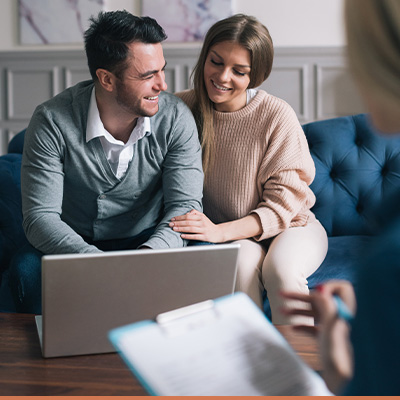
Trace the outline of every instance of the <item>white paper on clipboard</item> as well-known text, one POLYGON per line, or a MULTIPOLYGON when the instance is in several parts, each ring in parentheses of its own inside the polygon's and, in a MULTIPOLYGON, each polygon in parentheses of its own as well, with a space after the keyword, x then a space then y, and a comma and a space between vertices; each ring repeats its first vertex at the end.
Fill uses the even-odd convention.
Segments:
POLYGON ((110 339, 132 371, 150 394, 166 396, 211 396, 294 395, 332 395, 319 375, 310 368, 300 359, 287 342, 249 298, 242 292, 216 300, 201 303, 160 315, 156 321, 144 321, 116 329, 110 332, 110 339))

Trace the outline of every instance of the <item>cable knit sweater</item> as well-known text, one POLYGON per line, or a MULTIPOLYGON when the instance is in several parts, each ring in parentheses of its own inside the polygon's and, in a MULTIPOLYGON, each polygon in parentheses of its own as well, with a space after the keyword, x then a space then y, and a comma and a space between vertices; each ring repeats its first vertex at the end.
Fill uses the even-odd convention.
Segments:
MULTIPOLYGON (((204 182, 204 195, 203 200, 204 212, 215 224, 238 219, 253 213, 258 215, 262 223, 263 233, 255 240, 262 240, 275 236, 289 227, 304 226, 312 215, 310 208, 315 204, 315 197, 309 186, 315 177, 315 168, 304 133, 295 113, 286 102, 259 89, 256 96, 242 109, 229 113, 214 111, 215 147, 215 155, 211 170, 207 175, 204 182)), ((190 90, 176 94, 191 108, 194 102, 194 92, 190 90)))

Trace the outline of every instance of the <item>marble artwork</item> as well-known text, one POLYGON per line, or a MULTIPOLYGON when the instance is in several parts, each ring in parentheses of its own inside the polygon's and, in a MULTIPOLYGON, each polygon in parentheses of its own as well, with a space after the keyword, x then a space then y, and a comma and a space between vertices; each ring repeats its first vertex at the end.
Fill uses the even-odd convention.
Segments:
POLYGON ((142 0, 142 15, 154 18, 164 29, 168 36, 168 41, 177 42, 189 42, 202 41, 208 29, 217 21, 232 15, 232 0, 142 0))
POLYGON ((84 31, 89 27, 89 16, 96 15, 99 11, 104 10, 104 0, 19 0, 20 40, 22 44, 50 44, 73 43, 82 43, 84 31))

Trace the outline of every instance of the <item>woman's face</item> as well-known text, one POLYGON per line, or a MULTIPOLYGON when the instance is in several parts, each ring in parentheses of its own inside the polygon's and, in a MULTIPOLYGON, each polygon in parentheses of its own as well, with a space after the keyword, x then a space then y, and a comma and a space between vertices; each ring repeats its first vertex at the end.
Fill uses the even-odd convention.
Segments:
POLYGON ((215 105, 215 109, 222 112, 231 112, 236 111, 242 108, 246 105, 246 90, 250 82, 251 60, 249 51, 237 43, 230 41, 224 41, 213 46, 208 53, 204 67, 204 77, 205 85, 209 98, 215 105))

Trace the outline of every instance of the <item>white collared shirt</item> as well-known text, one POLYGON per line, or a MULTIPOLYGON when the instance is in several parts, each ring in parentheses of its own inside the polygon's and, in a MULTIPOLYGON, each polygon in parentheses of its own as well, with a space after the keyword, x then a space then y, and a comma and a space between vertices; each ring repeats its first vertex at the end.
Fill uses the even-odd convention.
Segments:
POLYGON ((258 91, 258 89, 251 88, 253 89, 247 89, 246 92, 247 98, 246 105, 249 104, 252 99, 257 95, 258 91))
POLYGON ((107 159, 113 171, 117 178, 121 179, 127 171, 130 162, 133 156, 133 145, 145 136, 151 134, 151 125, 149 117, 139 117, 137 123, 130 136, 126 144, 121 141, 116 139, 105 129, 100 117, 95 96, 95 88, 93 88, 89 105, 89 109, 86 130, 86 143, 95 138, 99 137, 107 159))

